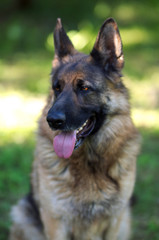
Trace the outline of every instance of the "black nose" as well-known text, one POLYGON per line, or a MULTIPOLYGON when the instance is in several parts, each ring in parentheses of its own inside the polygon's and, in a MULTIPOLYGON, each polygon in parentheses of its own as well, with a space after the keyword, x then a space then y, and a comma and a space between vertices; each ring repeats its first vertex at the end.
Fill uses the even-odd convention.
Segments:
POLYGON ((66 118, 65 114, 59 111, 55 111, 57 112, 52 112, 48 113, 47 120, 50 127, 54 129, 59 129, 63 127, 65 122, 66 118))

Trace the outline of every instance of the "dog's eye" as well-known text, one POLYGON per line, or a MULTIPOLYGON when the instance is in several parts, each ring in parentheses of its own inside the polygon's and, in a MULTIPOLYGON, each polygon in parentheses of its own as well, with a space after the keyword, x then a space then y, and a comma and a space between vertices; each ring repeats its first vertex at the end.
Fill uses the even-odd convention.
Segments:
POLYGON ((78 82, 77 87, 78 91, 83 92, 89 92, 90 89, 91 91, 91 86, 90 86, 82 80, 78 80, 78 82))
POLYGON ((55 87, 55 91, 58 91, 56 92, 60 91, 60 87, 55 87))
POLYGON ((90 89, 87 87, 82 87, 83 92, 84 91, 88 91, 90 89))
POLYGON ((59 84, 58 84, 54 86, 53 87, 54 91, 56 92, 60 92, 61 90, 61 88, 59 84))
POLYGON ((87 92, 90 88, 87 86, 81 86, 79 87, 80 91, 87 92))

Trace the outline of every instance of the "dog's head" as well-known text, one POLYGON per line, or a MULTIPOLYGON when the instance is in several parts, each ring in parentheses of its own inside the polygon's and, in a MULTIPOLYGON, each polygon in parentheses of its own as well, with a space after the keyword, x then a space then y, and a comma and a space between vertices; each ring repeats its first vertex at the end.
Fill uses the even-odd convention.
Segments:
POLYGON ((54 138, 54 147, 55 151, 59 157, 69 158, 72 154, 73 150, 79 146, 83 141, 88 136, 96 133, 101 127, 108 115, 118 113, 123 110, 120 105, 121 97, 125 88, 120 79, 121 73, 121 69, 123 68, 124 60, 122 49, 122 43, 116 22, 111 18, 104 22, 100 30, 92 51, 89 56, 80 53, 75 50, 72 43, 63 28, 60 19, 58 18, 54 34, 55 56, 53 61, 52 82, 52 86, 54 93, 54 102, 47 115, 47 120, 50 127, 54 130, 59 130, 62 132, 54 138))

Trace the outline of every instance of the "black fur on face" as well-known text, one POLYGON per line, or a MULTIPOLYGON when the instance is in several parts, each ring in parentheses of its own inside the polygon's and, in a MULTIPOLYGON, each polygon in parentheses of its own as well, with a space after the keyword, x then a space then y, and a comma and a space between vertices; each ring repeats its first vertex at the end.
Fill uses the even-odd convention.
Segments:
POLYGON ((124 93, 126 99, 127 97, 127 93, 126 89, 122 83, 120 78, 122 69, 124 64, 124 59, 122 49, 122 45, 120 36, 116 22, 112 19, 106 20, 99 31, 96 41, 90 55, 85 55, 80 53, 75 50, 72 43, 63 29, 60 18, 58 19, 54 34, 55 54, 53 63, 52 82, 52 87, 54 91, 55 99, 53 104, 48 113, 47 120, 51 128, 55 130, 68 131, 77 130, 86 125, 85 130, 82 136, 87 136, 96 132, 102 125, 107 116, 111 114, 116 114, 121 111, 123 111, 117 101, 114 101, 114 95, 116 95, 116 99, 123 101, 120 97, 120 92, 124 93))
POLYGON ((106 84, 106 80, 103 72, 94 62, 94 65, 88 56, 82 56, 79 60, 63 64, 58 68, 54 72, 52 78, 52 85, 54 92, 55 96, 55 100, 52 107, 49 111, 48 115, 52 115, 52 116, 57 114, 63 118, 62 124, 58 126, 52 124, 52 129, 59 129, 63 131, 69 131, 74 130, 79 128, 89 119, 94 119, 95 125, 92 133, 94 133, 98 130, 105 118, 107 113, 107 106, 103 100, 105 97, 106 84))

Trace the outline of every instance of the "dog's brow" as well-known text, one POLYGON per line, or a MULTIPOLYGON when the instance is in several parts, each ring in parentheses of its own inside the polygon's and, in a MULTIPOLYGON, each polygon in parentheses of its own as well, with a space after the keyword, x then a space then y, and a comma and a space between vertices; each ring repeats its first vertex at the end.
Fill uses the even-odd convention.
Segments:
POLYGON ((89 86, 92 86, 92 84, 88 81, 84 79, 77 78, 77 84, 81 84, 89 86))
POLYGON ((53 86, 55 86, 59 81, 59 79, 57 78, 53 78, 53 86))
POLYGON ((60 87, 64 86, 64 80, 60 79, 57 77, 53 79, 52 88, 53 86, 53 88, 57 86, 62 86, 60 87))

